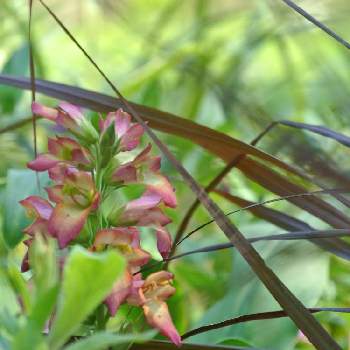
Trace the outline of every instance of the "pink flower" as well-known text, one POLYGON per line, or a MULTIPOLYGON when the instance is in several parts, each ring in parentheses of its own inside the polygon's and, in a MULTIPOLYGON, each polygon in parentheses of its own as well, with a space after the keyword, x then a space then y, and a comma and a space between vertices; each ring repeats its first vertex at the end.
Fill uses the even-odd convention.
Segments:
POLYGON ((160 164, 161 160, 160 157, 151 156, 150 153, 152 147, 150 144, 130 162, 123 164, 117 168, 110 178, 114 182, 126 184, 138 183, 146 185, 147 189, 158 194, 166 205, 173 208, 177 206, 174 190, 167 178, 160 173, 160 164))
MULTIPOLYGON (((134 292, 132 298, 127 299, 130 304, 142 306, 147 322, 153 327, 159 330, 162 334, 170 339, 175 345, 180 346, 181 344, 181 338, 176 329, 173 323, 165 300, 167 299, 175 293, 175 289, 171 284, 173 277, 172 273, 165 271, 161 271, 150 274, 138 289, 138 297, 134 292)), ((140 285, 139 278, 135 281, 140 285)))
POLYGON ((119 151, 123 152, 132 150, 138 146, 141 138, 144 132, 143 127, 139 124, 131 123, 131 116, 127 113, 122 110, 123 109, 119 109, 115 112, 108 113, 105 120, 101 119, 100 122, 100 128, 102 133, 114 122, 115 133, 119 140, 119 151))
POLYGON ((89 167, 91 164, 91 156, 88 150, 84 148, 78 143, 72 139, 65 137, 57 137, 56 139, 48 138, 48 147, 49 153, 45 153, 40 155, 34 160, 28 163, 28 168, 37 171, 45 171, 50 169, 56 166, 61 163, 70 164, 76 166, 89 167))
POLYGON ((113 248, 118 250, 126 259, 128 263, 128 267, 122 279, 118 279, 114 285, 111 292, 106 298, 105 302, 111 315, 115 315, 119 307, 127 298, 131 292, 133 276, 133 272, 136 267, 140 267, 146 264, 151 258, 150 254, 143 250, 140 246, 139 231, 134 227, 130 227, 126 228, 114 228, 101 230, 97 233, 92 250, 99 251, 108 248, 113 248))
POLYGON ((46 189, 50 200, 57 203, 49 220, 48 227, 50 234, 58 238, 59 245, 61 248, 65 247, 70 241, 77 237, 84 226, 87 219, 90 213, 98 208, 99 200, 99 194, 96 189, 90 173, 79 171, 73 168, 68 168, 62 183, 46 189))

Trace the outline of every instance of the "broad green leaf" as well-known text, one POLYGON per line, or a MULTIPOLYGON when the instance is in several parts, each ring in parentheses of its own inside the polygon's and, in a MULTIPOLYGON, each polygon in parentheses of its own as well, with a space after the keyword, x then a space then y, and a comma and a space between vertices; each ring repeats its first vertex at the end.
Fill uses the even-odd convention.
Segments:
POLYGON ((56 319, 53 324, 51 333, 49 339, 50 349, 57 349, 64 344, 69 337, 78 328, 80 324, 103 300, 108 294, 117 278, 121 276, 125 267, 125 262, 123 258, 114 251, 110 251, 102 253, 91 253, 79 246, 75 246, 66 261, 63 274, 62 288, 60 293, 56 319))
MULTIPOLYGON (((65 347, 64 350, 101 350, 106 349, 112 346, 123 344, 127 344, 137 342, 144 342, 149 340, 153 338, 156 333, 155 331, 148 331, 148 332, 136 334, 114 334, 110 332, 98 332, 91 336, 77 341, 65 347)), ((120 349, 117 346, 116 349, 120 349)))
POLYGON ((31 344, 32 348, 45 349, 46 346, 43 335, 43 331, 45 324, 51 316, 56 302, 59 290, 58 283, 58 276, 56 256, 55 241, 49 238, 44 239, 39 235, 37 235, 31 247, 30 254, 30 261, 33 272, 33 277, 34 287, 32 292, 35 295, 33 305, 23 326, 15 337, 13 345, 13 349, 21 349, 25 348, 27 344, 31 344))
MULTIPOLYGON (((20 242, 23 237, 22 229, 31 222, 26 218, 25 211, 19 203, 19 201, 30 195, 38 194, 36 175, 34 171, 23 169, 22 170, 16 169, 10 169, 7 174, 6 186, 4 200, 4 240, 9 247, 13 247, 20 242)), ((47 174, 38 174, 40 180, 41 186, 45 186, 47 179, 47 174)))

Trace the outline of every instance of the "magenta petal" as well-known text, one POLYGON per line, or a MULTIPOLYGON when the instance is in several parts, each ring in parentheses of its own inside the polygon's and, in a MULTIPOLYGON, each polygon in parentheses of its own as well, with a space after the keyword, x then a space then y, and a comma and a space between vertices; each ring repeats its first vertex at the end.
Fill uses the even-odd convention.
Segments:
POLYGON ((114 284, 111 292, 107 297, 105 300, 105 303, 111 316, 115 315, 119 307, 127 298, 131 291, 132 281, 132 277, 131 275, 127 270, 123 278, 117 280, 114 284))
POLYGON ((144 130, 141 124, 135 124, 134 125, 130 127, 126 133, 121 137, 120 148, 121 151, 130 151, 137 147, 139 145, 142 134, 143 136, 144 130))
POLYGON ((37 171, 45 171, 53 167, 59 163, 59 160, 55 157, 49 154, 40 154, 42 155, 38 155, 36 159, 32 161, 27 164, 28 168, 37 171))
POLYGON ((156 231, 157 239, 157 247, 159 252, 163 258, 163 260, 167 258, 171 249, 172 244, 172 240, 171 236, 167 230, 163 227, 158 227, 156 231))
POLYGON ((112 112, 108 114, 107 119, 112 117, 112 114, 115 119, 115 127, 116 135, 120 138, 125 134, 130 127, 131 123, 131 116, 127 113, 122 110, 123 109, 119 109, 115 112, 112 112))
POLYGON ((156 207, 160 202, 161 200, 161 196, 155 192, 153 191, 146 191, 141 197, 128 203, 126 207, 126 211, 139 210, 144 210, 156 207))
POLYGON ((49 220, 48 228, 49 232, 52 236, 57 237, 59 244, 60 248, 64 248, 71 240, 78 236, 84 225, 86 221, 91 209, 90 207, 82 209, 75 205, 59 203, 55 207, 51 216, 49 220))
POLYGON ((65 102, 61 102, 59 105, 59 107, 76 121, 84 119, 84 117, 82 113, 81 114, 81 110, 78 106, 65 102))
POLYGON ((142 226, 159 225, 164 226, 170 223, 171 223, 171 219, 166 216, 159 208, 153 208, 144 213, 144 215, 140 215, 137 225, 142 226))
POLYGON ((47 220, 48 220, 52 213, 53 208, 52 207, 50 203, 46 200, 40 197, 36 196, 30 196, 25 199, 21 201, 20 200, 20 204, 26 208, 29 212, 29 214, 33 213, 33 216, 47 220))
POLYGON ((55 121, 57 117, 58 113, 58 112, 56 109, 50 108, 36 102, 33 102, 32 105, 32 113, 43 117, 50 120, 55 121))
POLYGON ((172 208, 175 208, 177 204, 176 196, 174 190, 172 186, 166 177, 160 174, 154 174, 150 173, 147 177, 147 178, 145 182, 147 186, 148 190, 158 194, 162 199, 165 205, 172 208))

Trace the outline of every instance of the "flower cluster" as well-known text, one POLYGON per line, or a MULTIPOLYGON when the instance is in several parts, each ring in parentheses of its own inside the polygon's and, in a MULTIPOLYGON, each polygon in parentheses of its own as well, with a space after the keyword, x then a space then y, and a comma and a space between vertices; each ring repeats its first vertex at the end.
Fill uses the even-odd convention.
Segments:
MULTIPOLYGON (((157 238, 157 249, 164 259, 168 256, 172 244, 171 237, 165 226, 171 221, 164 213, 164 206, 176 208, 176 197, 173 188, 166 177, 160 172, 160 157, 152 155, 150 144, 131 160, 123 163, 118 155, 135 149, 139 144, 144 131, 141 125, 131 122, 131 116, 120 109, 94 121, 84 117, 79 107, 62 101, 57 108, 50 108, 37 103, 32 104, 33 113, 56 123, 57 128, 69 132, 74 138, 57 136, 48 140, 48 152, 38 155, 36 159, 27 164, 30 169, 40 172, 47 171, 53 185, 46 188, 48 200, 35 196, 31 196, 21 201, 27 212, 35 221, 23 231, 30 237, 25 242, 29 250, 34 236, 38 234, 54 237, 62 250, 77 242, 94 251, 102 251, 108 249, 117 249, 127 260, 127 268, 122 279, 117 280, 105 301, 110 315, 114 316, 122 302, 142 307, 148 323, 173 341, 176 345, 180 344, 181 339, 171 319, 166 301, 176 291, 172 285, 173 275, 165 270, 148 275, 144 280, 139 270, 152 259, 150 253, 141 248, 139 227, 147 226, 155 231, 157 238), (123 204, 117 204, 110 210, 104 210, 103 202, 118 189, 134 184, 142 184, 145 190, 140 197, 123 204)), ((22 264, 22 272, 30 269, 27 251, 22 264)))

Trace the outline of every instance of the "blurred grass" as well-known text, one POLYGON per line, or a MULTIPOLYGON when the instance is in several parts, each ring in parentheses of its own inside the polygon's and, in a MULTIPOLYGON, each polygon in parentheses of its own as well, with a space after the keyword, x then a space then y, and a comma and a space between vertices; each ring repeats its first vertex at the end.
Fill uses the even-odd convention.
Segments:
MULTIPOLYGON (((248 142, 272 121, 282 119, 323 125, 350 135, 349 103, 350 83, 348 51, 278 1, 150 0, 75 0, 50 0, 49 4, 130 100, 175 113, 248 142)), ((256 281, 253 276, 248 282, 232 279, 240 273, 247 275, 250 271, 233 252, 192 256, 176 263, 173 267, 184 298, 176 301, 182 305, 173 305, 174 312, 178 309, 177 321, 182 331, 203 323, 214 310, 228 298, 234 307, 224 318, 232 317, 241 312, 257 311, 248 304, 260 295, 255 289, 256 281), (193 311, 190 315, 181 310, 190 300, 193 311)), ((42 8, 35 1, 33 23, 34 50, 38 77, 112 94, 105 84, 42 8)), ((349 178, 349 149, 305 132, 278 127, 262 141, 262 148, 303 169, 326 185, 341 187, 349 178), (334 178, 334 172, 341 173, 342 177, 334 178), (320 164, 326 167, 320 175, 320 164), (326 164, 333 172, 329 174, 326 164)), ((277 255, 275 268, 287 278, 286 282, 299 297, 307 290, 314 306, 347 306, 349 302, 349 263, 317 251, 322 258, 313 260, 312 273, 319 276, 319 284, 303 279, 288 271, 288 259, 293 260, 294 250, 304 252, 311 248, 310 243, 270 244, 257 246, 265 257, 277 255)), ((23 0, 2 0, 0 15, 0 66, 4 72, 17 75, 27 74, 26 38, 27 2, 23 0)), ((223 168, 223 163, 187 141, 168 135, 160 135, 176 155, 201 184, 206 184, 223 168)), ((1 136, 0 184, 5 186, 7 169, 22 167, 33 155, 30 126, 1 136)), ((260 322, 236 328, 233 333, 258 346, 288 349, 295 348, 297 329, 288 320, 268 323, 272 329, 263 340, 260 322)), ((349 5, 346 0, 324 0, 316 3, 310 0, 296 2, 350 40, 349 5)), ((28 116, 29 93, 22 94, 13 89, 0 87, 0 110, 3 127, 28 116)), ((223 181, 232 193, 254 201, 270 198, 271 194, 235 170, 223 181)), ((164 159, 162 168, 174 180, 179 198, 179 209, 172 215, 174 222, 170 231, 174 233, 187 208, 194 199, 164 159)), ((348 316, 325 314, 318 317, 344 347, 348 346, 350 320, 348 316)), ((247 212, 232 218, 245 234, 276 232, 276 228, 253 217, 247 212)), ((214 224, 183 244, 183 251, 225 240, 222 234, 219 238, 214 224)), ((323 229, 318 220, 290 204, 280 203, 273 206, 323 229)), ((48 130, 45 123, 39 122, 39 148, 44 151, 48 130)), ((206 342, 220 342, 231 331, 207 333, 206 342)), ((191 223, 194 227, 208 218, 200 208, 191 223)), ((233 208, 230 204, 213 195, 225 211, 233 208)), ((271 301, 265 294, 260 306, 266 309, 271 301)), ((299 253, 300 265, 309 264, 309 258, 299 253)))

